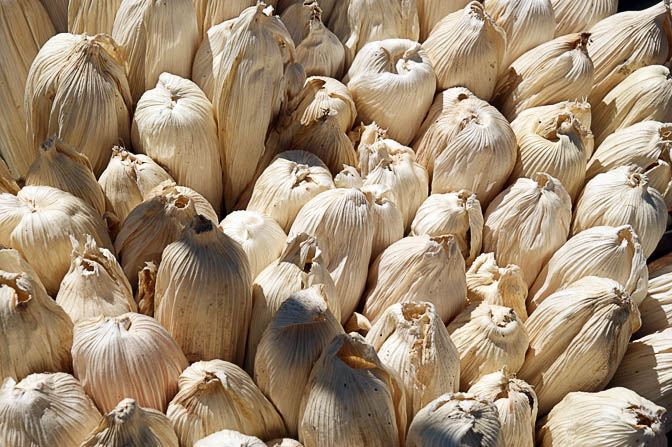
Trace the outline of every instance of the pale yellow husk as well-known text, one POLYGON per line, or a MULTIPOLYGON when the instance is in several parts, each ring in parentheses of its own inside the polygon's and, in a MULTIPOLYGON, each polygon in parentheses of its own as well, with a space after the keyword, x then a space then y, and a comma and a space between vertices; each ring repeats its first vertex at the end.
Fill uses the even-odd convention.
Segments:
POLYGON ((233 430, 221 430, 199 440, 192 446, 197 447, 220 447, 224 446, 229 447, 266 447, 266 444, 260 439, 255 436, 249 436, 233 430))
POLYGON ((191 79, 199 86, 206 95, 210 101, 214 101, 215 91, 215 77, 219 71, 221 62, 224 55, 224 47, 231 34, 233 27, 236 22, 235 18, 213 26, 205 33, 194 57, 192 68, 192 75, 191 79))
POLYGON ((138 307, 138 312, 144 315, 154 316, 154 302, 156 279, 158 268, 154 262, 149 261, 145 263, 143 269, 138 272, 138 277, 137 292, 135 296, 138 307))
POLYGON ((657 332, 662 331, 672 326, 672 272, 663 271, 662 274, 653 273, 649 280, 647 295, 645 299, 640 303, 639 308, 641 314, 642 326, 635 336, 642 337, 657 332))
POLYGON ((193 202, 196 212, 203 215, 213 222, 217 222, 218 217, 212 205, 200 194, 192 189, 185 186, 177 185, 174 181, 170 180, 171 181, 164 181, 149 192, 146 200, 148 200, 155 196, 175 193, 183 195, 187 197, 193 202))
MULTIPOLYGON (((323 12, 323 18, 325 22, 327 22, 335 6, 338 2, 338 0, 319 0, 319 5, 323 12)), ((277 0, 277 9, 282 13, 294 4, 300 4, 306 1, 312 1, 310 0, 277 0)))
POLYGON ((334 183, 336 188, 351 188, 358 189, 364 186, 364 182, 360 174, 356 168, 352 166, 344 166, 343 170, 337 174, 334 178, 334 183))
POLYGON ((336 115, 339 128, 344 132, 349 131, 353 126, 355 122, 357 114, 355 103, 349 90, 344 84, 335 79, 319 76, 314 76, 309 78, 305 82, 304 87, 300 94, 296 99, 296 110, 293 114, 294 120, 306 125, 311 122, 316 120, 322 116, 324 109, 330 109, 330 115, 336 115))
POLYGON ((356 332, 365 337, 366 337, 372 326, 370 321, 362 315, 356 312, 354 312, 350 319, 346 323, 344 326, 346 333, 356 332))
MULTIPOLYGON (((214 26, 228 20, 237 18, 246 8, 256 5, 257 0, 192 0, 195 5, 200 38, 203 39, 204 34, 210 30, 214 26)), ((264 2, 268 5, 275 6, 278 0, 268 0, 264 2)))
POLYGON ((116 14, 120 7, 123 0, 69 0, 67 8, 67 18, 68 32, 75 34, 83 34, 94 35, 99 33, 112 34, 113 27, 116 14))
POLYGON ((19 192, 20 188, 16 180, 12 176, 7 165, 4 160, 0 160, 0 193, 9 193, 15 195, 19 192))
POLYGON ((41 290, 45 289, 39 277, 33 268, 16 249, 0 247, 0 270, 10 273, 19 273, 24 275, 33 285, 37 285, 41 290))
POLYGON ((370 204, 373 221, 374 232, 371 255, 371 260, 373 260, 389 246, 404 237, 404 224, 403 217, 396 204, 392 201, 393 197, 390 189, 386 186, 377 184, 362 186, 361 190, 365 195, 370 204))
POLYGON ((592 0, 580 2, 561 0, 550 0, 553 7, 555 22, 555 36, 559 36, 589 30, 595 24, 601 20, 617 12, 618 4, 618 0, 592 0))
POLYGON ((416 0, 418 12, 420 28, 420 37, 419 42, 424 42, 430 34, 435 25, 443 18, 449 14, 462 9, 469 3, 469 0, 416 0))
POLYGON ((266 446, 271 447, 303 447, 302 444, 297 441, 293 439, 288 438, 284 438, 280 439, 280 438, 268 442, 267 441, 266 446))
POLYGON ((63 33, 67 31, 68 4, 70 0, 40 0, 40 1, 46 10, 57 33, 63 33))

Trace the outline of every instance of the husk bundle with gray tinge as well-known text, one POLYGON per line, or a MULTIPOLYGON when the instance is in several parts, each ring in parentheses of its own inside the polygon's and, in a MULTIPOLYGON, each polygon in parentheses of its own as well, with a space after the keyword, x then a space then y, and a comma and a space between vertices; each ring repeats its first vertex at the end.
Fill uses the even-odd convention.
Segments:
POLYGON ((306 447, 316 447, 326 445, 364 445, 374 447, 396 447, 404 444, 407 423, 404 385, 393 370, 382 363, 372 346, 359 334, 342 334, 335 337, 326 347, 313 368, 303 394, 299 422, 299 440, 306 447))
POLYGON ((568 393, 575 391, 599 391, 604 389, 614 374, 626 350, 630 336, 640 325, 639 314, 636 304, 620 284, 610 279, 590 276, 581 279, 545 299, 526 321, 525 326, 530 338, 530 349, 517 376, 534 386, 539 402, 539 414, 544 415, 568 393))
POLYGON ((640 303, 639 308, 641 316, 642 326, 635 336, 642 337, 672 327, 672 272, 664 271, 662 274, 652 273, 648 285, 647 297, 640 303))
POLYGON ((469 304, 447 327, 448 331, 460 354, 460 390, 465 391, 484 376, 506 367, 508 371, 514 373, 519 370, 523 363, 528 346, 528 335, 523 323, 513 309, 481 302, 469 304))
POLYGON ((584 31, 591 29, 593 25, 616 12, 618 8, 618 0, 592 0, 584 2, 579 2, 560 0, 550 0, 552 5, 555 19, 555 36, 559 36, 584 31))
POLYGON ((442 19, 449 14, 462 9, 469 3, 469 0, 416 0, 418 12, 420 28, 420 37, 419 42, 424 42, 430 34, 436 24, 442 19))
POLYGON ((196 441, 220 430, 227 429, 237 431, 264 439, 270 439, 283 436, 286 430, 282 418, 272 404, 256 386, 248 374, 236 365, 222 360, 212 360, 194 363, 183 371, 179 379, 179 391, 169 406, 166 414, 171 421, 182 447, 192 447, 196 441))
MULTIPOLYGON (((193 0, 195 6, 199 32, 200 39, 203 39, 204 35, 214 26, 226 21, 237 18, 246 8, 256 5, 257 0, 193 0)), ((268 5, 275 6, 278 0, 269 0, 264 2, 268 5)))
POLYGON ((217 228, 216 224, 198 214, 183 231, 179 238, 164 249, 158 270, 155 288, 155 317, 170 333, 180 346, 190 362, 218 358, 242 365, 245 353, 245 345, 252 306, 252 278, 248 258, 239 244, 217 228))
POLYGON ((551 294, 586 276, 597 276, 612 279, 623 285, 626 291, 638 306, 646 296, 648 277, 646 261, 639 238, 630 225, 617 227, 606 226, 589 228, 570 238, 550 259, 543 267, 534 283, 530 288, 528 298, 528 311, 532 311, 551 294))
POLYGON ((393 199, 390 189, 386 186, 374 184, 361 187, 361 190, 365 195, 370 204, 374 228, 374 232, 371 255, 371 260, 373 260, 389 246, 404 237, 404 223, 402 214, 393 199))
POLYGON ((192 81, 167 73, 162 73, 159 77, 156 87, 144 93, 137 104, 133 120, 132 135, 133 147, 137 152, 146 154, 163 167, 179 185, 191 188, 203 195, 212 205, 217 212, 221 209, 222 197, 222 171, 218 143, 217 128, 212 105, 203 92, 192 81))
POLYGON ((484 399, 468 393, 448 393, 440 396, 430 403, 418 413, 410 425, 406 442, 406 447, 443 446, 465 446, 498 447, 502 446, 502 436, 497 407, 490 400, 484 399))
POLYGON ((9 193, 15 195, 19 192, 20 188, 16 180, 12 176, 4 160, 0 160, 0 193, 9 193))
POLYGON ((192 75, 191 79, 201 88, 210 101, 214 101, 215 91, 215 76, 219 71, 221 62, 224 55, 224 47, 231 34, 233 27, 236 22, 235 18, 223 22, 213 26, 209 29, 204 31, 204 35, 194 57, 192 68, 192 75))
POLYGON ((388 39, 369 43, 359 51, 343 81, 351 93, 357 107, 358 120, 366 124, 374 122, 383 128, 387 129, 389 138, 407 146, 411 143, 433 101, 436 85, 436 77, 430 61, 420 44, 412 40, 404 39, 388 39))
POLYGON ((120 7, 123 0, 68 0, 68 14, 67 18, 68 32, 75 34, 83 34, 94 35, 99 33, 112 34, 113 27, 116 14, 120 7))
POLYGON ((116 447, 122 445, 141 445, 145 447, 178 447, 178 439, 168 418, 157 410, 149 408, 143 408, 133 399, 125 398, 111 411, 104 416, 97 427, 92 432, 86 441, 82 443, 80 447, 116 447))
POLYGON ((220 430, 197 441, 193 446, 196 447, 219 447, 223 446, 230 447, 265 447, 268 445, 256 436, 251 436, 232 430, 220 430))
POLYGON ((513 309, 521 320, 525 322, 527 318, 526 301, 528 289, 519 266, 511 264, 501 267, 497 264, 494 253, 482 253, 474 262, 466 273, 467 293, 467 303, 483 302, 513 309))
POLYGON ((63 33, 53 37, 41 48, 31 67, 26 84, 25 97, 26 128, 29 142, 26 149, 32 155, 26 163, 31 163, 38 154, 39 145, 52 135, 56 135, 88 157, 96 176, 100 175, 107 165, 113 148, 121 140, 126 146, 130 146, 130 115, 132 108, 132 98, 124 68, 125 63, 123 50, 107 35, 86 36, 63 33))
POLYGON ((478 1, 472 1, 462 9, 447 15, 437 23, 422 46, 432 64, 437 77, 437 89, 443 90, 455 87, 466 87, 482 100, 489 101, 493 95, 497 80, 497 75, 504 60, 507 42, 506 32, 492 20, 485 10, 485 6, 478 1))
POLYGON ((112 411, 123 398, 134 398, 139 406, 165 411, 170 401, 177 391, 179 374, 189 365, 179 346, 166 330, 153 318, 135 313, 127 313, 116 317, 99 317, 78 322, 74 330, 72 352, 74 374, 81 382, 84 389, 92 398, 100 410, 105 413, 112 411))
POLYGON ((541 447, 551 447, 561 445, 588 445, 598 447, 626 447, 637 446, 664 447, 668 445, 665 435, 665 423, 667 419, 665 409, 646 399, 629 389, 617 387, 595 393, 574 392, 568 394, 550 413, 547 417, 540 421, 537 436, 537 444, 541 447), (582 421, 579 427, 577 421, 582 421))
POLYGON ((512 120, 523 110, 533 107, 552 104, 563 101, 577 101, 587 97, 593 85, 594 67, 587 50, 590 33, 576 33, 560 37, 540 45, 528 51, 511 63, 509 69, 498 79, 493 102, 500 108, 507 119, 512 120))
POLYGON ((418 411, 445 392, 458 392, 460 365, 459 354, 444 325, 431 303, 423 302, 396 303, 387 308, 381 317, 371 328, 366 337, 367 342, 375 348, 381 361, 397 372, 405 388, 407 412, 407 423, 411 422, 418 411))
POLYGON ((620 129, 625 128, 642 121, 652 120, 662 122, 672 122, 672 76, 668 67, 661 65, 652 65, 638 69, 618 84, 598 102, 593 104, 593 129, 595 136, 595 145, 601 145, 609 135, 620 129))
POLYGON ((513 264, 519 266, 528 287, 532 285, 542 267, 559 248, 566 242, 572 217, 572 205, 570 196, 559 181, 546 173, 538 172, 530 178, 520 178, 496 197, 487 208, 483 230, 483 252, 493 252, 499 265, 513 264))
POLYGON ((29 169, 25 177, 25 184, 37 186, 51 186, 78 197, 93 207, 102 216, 106 211, 105 195, 94 174, 90 163, 87 157, 65 142, 57 137, 51 137, 40 145, 40 153, 29 169))
POLYGON ((67 31, 68 19, 68 6, 69 0, 40 0, 50 18, 57 33, 64 33, 67 31))
POLYGON ((37 0, 13 1, 0 2, 0 66, 5 67, 0 74, 0 102, 5 105, 0 109, 0 152, 12 175, 17 178, 25 174, 37 153, 37 146, 31 147, 32 139, 26 137, 26 124, 24 112, 24 97, 26 81, 33 58, 37 55, 40 48, 55 33, 54 28, 42 4, 37 0))
POLYGON ((69 374, 61 373, 33 374, 17 382, 13 377, 7 377, 0 387, 0 443, 5 446, 20 447, 51 446, 79 446, 96 426, 101 416, 90 398, 86 395, 79 382, 69 374))
POLYGON ((317 285, 293 294, 282 303, 262 336, 256 352, 254 378, 260 389, 273 403, 283 418, 289 435, 295 437, 298 433, 298 422, 302 391, 305 387, 314 364, 328 343, 337 335, 343 333, 343 329, 330 310, 324 285, 317 285))
POLYGON ((81 242, 87 234, 93 236, 98 246, 115 253, 102 218, 95 209, 82 200, 66 192, 47 186, 26 186, 15 196, 8 194, 0 194, 0 244, 17 249, 32 266, 38 274, 48 293, 55 297, 61 281, 69 269, 72 249, 70 235, 74 235, 81 242))

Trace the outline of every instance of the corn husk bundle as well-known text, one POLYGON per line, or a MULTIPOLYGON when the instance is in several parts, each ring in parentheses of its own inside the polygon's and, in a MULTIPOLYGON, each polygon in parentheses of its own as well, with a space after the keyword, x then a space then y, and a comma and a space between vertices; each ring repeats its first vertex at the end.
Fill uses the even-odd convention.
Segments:
POLYGON ((285 433, 285 426, 281 417, 273 406, 244 371, 234 364, 220 360, 196 362, 184 370, 179 379, 179 391, 169 406, 166 414, 171 421, 180 441, 181 447, 191 447, 197 441, 211 434, 224 429, 234 430, 264 439, 270 439, 281 436, 285 433))
POLYGON ((645 299, 640 303, 639 308, 642 322, 642 326, 636 335, 639 337, 645 336, 672 327, 672 272, 665 272, 661 274, 653 273, 649 280, 647 295, 645 299))
POLYGON ((257 347, 265 330, 270 323, 273 316, 285 300, 296 292, 307 289, 313 285, 324 284, 327 300, 330 304, 330 309, 338 321, 342 321, 341 308, 336 302, 337 294, 336 288, 321 253, 317 239, 305 233, 299 233, 294 235, 290 235, 280 257, 260 273, 254 281, 252 291, 253 301, 252 314, 246 350, 245 370, 254 375, 254 366, 257 347))
POLYGON ((0 19, 3 25, 0 31, 0 66, 12 68, 3 70, 0 76, 0 100, 5 106, 0 109, 0 145, 2 157, 6 161, 12 176, 17 178, 25 174, 37 153, 37 147, 32 148, 26 135, 26 123, 24 113, 24 95, 26 82, 31 64, 41 46, 56 32, 42 4, 37 0, 5 0, 0 3, 0 19))
POLYGON ((562 0, 550 0, 552 5, 555 19, 555 36, 559 36, 591 29, 592 26, 603 19, 616 13, 618 6, 618 0, 593 0, 585 2, 570 2, 562 0))
POLYGON ((537 442, 540 447, 549 447, 561 445, 588 445, 598 447, 622 447, 641 446, 662 447, 667 445, 665 434, 665 409, 642 397, 635 392, 625 388, 618 387, 595 393, 574 392, 567 395, 540 424, 540 428, 537 434, 537 442), (577 421, 581 421, 581 425, 577 428, 577 421))
POLYGON ((4 161, 0 160, 0 193, 9 193, 15 195, 19 192, 20 188, 16 180, 12 176, 7 165, 4 161))
POLYGON ((639 238, 630 225, 617 227, 592 227, 570 238, 550 259, 543 267, 534 283, 530 288, 528 298, 528 311, 532 311, 550 295, 576 281, 586 276, 597 276, 612 279, 622 284, 635 303, 639 305, 646 296, 648 273, 644 254, 639 238))
POLYGON ((460 354, 460 390, 467 390, 484 376, 506 367, 508 371, 514 373, 518 371, 523 363, 528 346, 528 335, 522 322, 516 313, 510 308, 484 303, 477 302, 469 305, 447 326, 448 331, 460 354))
POLYGON ((214 101, 215 91, 215 77, 219 71, 222 59, 224 56, 224 47, 231 34, 236 19, 231 19, 218 24, 206 30, 194 58, 192 69, 192 79, 203 91, 210 101, 214 101))
POLYGON ((576 33, 558 37, 528 51, 511 63, 509 69, 499 78, 495 92, 494 102, 508 119, 512 120, 523 110, 533 107, 552 104, 563 101, 576 101, 587 97, 592 88, 594 76, 594 67, 586 49, 590 33, 576 33))
POLYGON ((37 285, 43 291, 44 287, 36 272, 17 250, 3 247, 0 250, 0 270, 10 273, 22 273, 33 285, 37 285))
POLYGON ((25 185, 44 186, 51 186, 71 194, 85 201, 101 215, 105 213, 106 206, 104 193, 97 181, 87 157, 65 142, 56 137, 52 137, 40 145, 40 153, 30 167, 25 178, 25 185))
POLYGON ((334 183, 336 188, 350 188, 359 189, 364 186, 364 181, 356 168, 351 166, 344 166, 343 170, 337 174, 334 178, 334 183))
POLYGON ((421 410, 414 419, 409 428, 406 443, 406 447, 443 446, 466 446, 497 447, 502 445, 502 436, 497 407, 491 401, 466 393, 447 393, 437 398, 421 410))
POLYGON ((517 376, 534 386, 539 402, 539 414, 544 415, 570 391, 599 391, 604 389, 614 374, 626 350, 630 336, 640 325, 639 315, 636 304, 620 284, 610 279, 588 276, 547 297, 530 316, 524 325, 530 337, 530 349, 517 376))
POLYGON ((469 3, 469 0, 416 0, 418 12, 420 29, 420 35, 419 42, 424 42, 430 34, 436 24, 443 18, 449 14, 462 9, 469 3))
POLYGON ((483 302, 490 304, 512 308, 524 323, 527 318, 526 301, 528 289, 519 266, 511 264, 501 267, 497 264, 494 253, 484 253, 478 256, 466 273, 467 295, 467 303, 483 302))
POLYGON ((170 421, 165 415, 154 409, 140 407, 134 399, 126 398, 119 402, 117 406, 103 417, 98 426, 90 435, 86 441, 82 443, 80 447, 116 447, 122 445, 141 445, 145 447, 178 447, 178 440, 170 421))
POLYGON ((51 374, 32 374, 17 383, 13 377, 7 377, 0 388, 0 443, 5 446, 20 447, 49 446, 79 446, 96 426, 101 416, 92 401, 85 393, 78 381, 69 374, 61 373, 51 374))
POLYGON ((116 317, 99 317, 78 322, 74 328, 72 352, 74 374, 81 382, 84 389, 92 398, 100 410, 106 413, 112 411, 121 400, 128 397, 136 400, 141 407, 153 408, 164 412, 170 400, 177 392, 179 375, 189 365, 179 346, 166 330, 153 318, 135 313, 127 313, 116 317))
POLYGON ((71 235, 73 248, 70 267, 62 281, 55 300, 66 312, 74 323, 99 316, 115 317, 130 312, 137 312, 138 308, 134 298, 132 288, 116 258, 108 249, 98 246, 92 236, 88 235, 86 242, 81 244, 71 235))
POLYGON ((371 254, 371 260, 373 260, 387 248, 395 242, 403 238, 404 234, 404 223, 402 214, 396 204, 392 201, 394 197, 388 187, 377 184, 362 186, 361 190, 366 196, 371 208, 374 230, 371 254))
MULTIPOLYGON (((323 21, 327 22, 335 6, 338 2, 338 0, 319 0, 319 5, 323 12, 323 21)), ((290 7, 295 4, 300 4, 304 2, 304 0, 277 0, 277 7, 278 11, 282 13, 290 7)))
POLYGON ((484 220, 480 205, 476 195, 466 190, 461 190, 457 192, 442 194, 431 194, 418 209, 411 226, 411 235, 415 236, 420 235, 438 236, 446 234, 453 234, 467 266, 471 264, 481 251, 482 236, 484 220))
POLYGON ((75 34, 83 34, 94 35, 99 33, 112 34, 113 27, 116 14, 121 5, 122 0, 68 0, 67 23, 68 32, 75 34))
POLYGON ((248 259, 244 251, 237 242, 218 229, 215 223, 198 214, 183 231, 179 238, 164 249, 156 280, 154 305, 156 319, 164 326, 177 342, 190 362, 217 358, 242 364, 245 353, 245 346, 252 303, 252 278, 248 259))
POLYGON ((437 89, 443 90, 455 87, 466 87, 482 100, 489 101, 493 94, 497 80, 497 75, 504 60, 507 41, 506 32, 492 20, 485 10, 485 6, 478 1, 471 1, 462 9, 447 15, 437 23, 422 46, 432 64, 437 77, 437 89))
POLYGON ((163 182, 150 191, 146 200, 156 196, 174 193, 181 194, 189 198, 193 202, 195 209, 198 214, 201 214, 213 222, 217 222, 218 216, 213 207, 202 195, 190 188, 178 185, 173 180, 163 182))
POLYGON ((144 93, 137 104, 133 119, 132 138, 134 150, 147 155, 165 168, 178 184, 191 188, 203 195, 217 211, 221 208, 222 196, 222 176, 216 124, 211 103, 197 85, 191 81, 168 73, 162 73, 159 77, 156 87, 144 93))
POLYGON ((359 334, 342 334, 335 337, 326 347, 313 368, 302 398, 299 421, 299 441, 306 447, 314 447, 326 445, 364 445, 374 447, 394 447, 403 445, 407 425, 405 396, 402 382, 394 371, 382 363, 372 346, 359 334))
POLYGON ((570 197, 560 181, 545 173, 539 171, 530 178, 520 178, 496 197, 487 208, 483 230, 483 252, 493 252, 499 265, 515 264, 520 267, 524 279, 528 287, 532 285, 543 266, 558 249, 566 242, 572 217, 572 206, 570 197))
POLYGON ((358 120, 368 124, 374 122, 383 128, 387 129, 389 138, 406 145, 411 143, 433 101, 436 85, 436 76, 426 53, 418 43, 407 39, 387 39, 369 43, 360 50, 343 80, 351 93, 358 111, 358 120))
POLYGON ((482 207, 486 207, 489 202, 501 190, 515 165, 516 155, 516 139, 511 127, 499 111, 464 88, 454 88, 439 93, 430 109, 426 118, 416 137, 413 147, 417 154, 418 163, 426 168, 431 179, 431 189, 433 194, 459 191, 463 188, 476 193, 482 207), (489 170, 484 170, 476 166, 489 166, 489 170))
POLYGON ((348 88, 342 83, 335 79, 324 77, 314 76, 307 79, 300 94, 296 99, 297 104, 295 112, 293 114, 293 119, 305 125, 320 118, 323 114, 323 110, 330 109, 330 115, 336 115, 339 128, 344 132, 349 131, 353 126, 355 122, 357 114, 355 103, 348 88))
POLYGON ((366 337, 366 341, 374 347, 382 363, 396 371, 404 385, 407 410, 407 421, 410 423, 418 412, 433 400, 446 392, 458 392, 460 367, 459 354, 438 314, 431 303, 423 302, 396 303, 387 308, 381 317, 371 328, 366 337))
POLYGON ((67 31, 68 19, 68 6, 69 0, 40 0, 50 18, 57 33, 63 33, 67 31))
POLYGON ((53 37, 43 46, 33 62, 26 82, 25 99, 26 126, 29 143, 26 149, 31 157, 24 160, 29 164, 37 157, 39 144, 52 135, 56 135, 88 157, 94 172, 98 176, 106 168, 113 147, 122 140, 126 145, 130 145, 130 116, 132 104, 131 93, 124 69, 124 51, 107 35, 86 36, 63 33, 53 37))
POLYGON ((87 234, 92 235, 99 247, 107 248, 114 253, 111 242, 101 216, 89 204, 70 194, 48 186, 26 186, 15 196, 8 194, 0 194, 0 243, 18 250, 37 272, 48 293, 55 297, 61 281, 69 269, 72 248, 70 234, 80 238, 87 234))
MULTIPOLYGON (((226 21, 237 18, 246 8, 256 5, 256 0, 193 0, 195 5, 200 39, 214 26, 226 21)), ((269 0, 264 2, 269 5, 275 5, 278 0, 269 0)))
POLYGON ((229 447, 265 447, 268 445, 255 436, 249 436, 233 430, 221 430, 199 440, 192 446, 197 447, 220 447, 224 446, 229 447))
POLYGON ((294 293, 282 303, 262 336, 256 352, 254 378, 260 389, 273 403, 283 418, 289 435, 294 436, 298 435, 298 419, 302 395, 300 391, 305 388, 313 366, 328 343, 337 335, 343 333, 343 329, 330 310, 324 286, 320 285, 294 293))

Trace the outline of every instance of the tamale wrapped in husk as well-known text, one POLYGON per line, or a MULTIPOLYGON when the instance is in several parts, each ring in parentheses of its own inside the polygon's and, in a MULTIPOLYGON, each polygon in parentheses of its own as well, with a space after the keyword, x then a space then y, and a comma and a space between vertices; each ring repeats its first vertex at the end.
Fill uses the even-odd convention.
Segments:
POLYGON ((513 309, 521 320, 525 322, 527 318, 526 301, 528 289, 523 277, 522 271, 518 265, 510 264, 502 267, 497 264, 494 253, 482 253, 474 262, 466 273, 467 293, 467 303, 483 302, 513 309))
POLYGON ((360 174, 356 168, 352 166, 344 166, 344 169, 340 172, 334 177, 334 183, 336 188, 351 188, 358 189, 364 186, 364 182, 360 174))
POLYGON ((361 187, 361 190, 366 196, 370 204, 374 228, 374 234, 371 255, 371 260, 373 260, 389 246, 404 237, 404 224, 403 217, 397 206, 392 200, 392 195, 390 189, 386 186, 374 184, 361 187))
POLYGON ((591 29, 592 26, 601 20, 617 12, 618 6, 618 0, 591 0, 582 2, 561 0, 550 0, 553 7, 555 22, 555 36, 559 36, 591 29))
MULTIPOLYGON (((323 12, 323 21, 327 22, 335 6, 338 2, 338 0, 319 0, 319 5, 323 12)), ((290 7, 295 4, 301 4, 305 1, 311 1, 309 0, 277 0, 277 7, 278 11, 282 13, 290 7)))
POLYGON ((357 114, 355 103, 348 88, 342 83, 335 79, 319 76, 315 76, 308 78, 305 82, 304 87, 300 94, 296 99, 297 103, 296 110, 293 114, 295 120, 303 124, 311 122, 322 116, 324 109, 330 109, 330 115, 335 115, 339 124, 339 128, 344 132, 349 131, 353 126, 355 122, 357 114))
POLYGON ((651 274, 648 285, 647 297, 640 303, 639 307, 642 323, 641 329, 637 332, 636 337, 642 337, 657 332, 662 331, 672 326, 672 273, 663 269, 662 273, 655 273, 651 274))
POLYGON ((68 32, 75 34, 83 34, 94 35, 100 33, 111 35, 113 30, 114 20, 123 0, 69 0, 68 5, 68 13, 67 18, 68 32))
POLYGON ((192 67, 192 75, 191 79, 201 88, 210 101, 214 101, 215 91, 215 77, 219 71, 221 62, 224 56, 224 48, 234 26, 236 19, 231 19, 213 26, 204 32, 204 35, 195 55, 192 67))
POLYGON ((57 33, 64 33, 68 31, 67 27, 68 23, 68 10, 69 0, 40 0, 40 1, 46 10, 57 33))
POLYGON ((419 42, 424 42, 430 34, 436 24, 443 18, 449 14, 462 9, 469 3, 469 0, 416 0, 418 12, 420 28, 420 37, 419 42))

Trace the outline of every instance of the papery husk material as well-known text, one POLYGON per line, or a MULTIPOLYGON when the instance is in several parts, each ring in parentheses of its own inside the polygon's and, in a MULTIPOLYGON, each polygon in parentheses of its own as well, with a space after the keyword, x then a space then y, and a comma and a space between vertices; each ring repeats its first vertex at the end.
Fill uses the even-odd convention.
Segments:
POLYGON ((68 32, 75 34, 83 34, 94 35, 99 33, 112 34, 113 27, 116 14, 120 7, 123 0, 69 0, 68 5, 67 18, 68 32))
MULTIPOLYGON (((335 6, 338 2, 338 0, 319 0, 319 5, 323 12, 323 18, 326 23, 330 16, 335 6)), ((294 4, 300 4, 304 2, 304 0, 277 0, 277 10, 281 13, 285 11, 294 4)), ((308 1, 312 0, 305 0, 308 1)))
POLYGON ((7 165, 4 160, 0 160, 0 193, 9 193, 15 195, 19 192, 20 188, 16 180, 12 176, 7 165))
POLYGON ((33 268, 16 249, 6 248, 0 245, 0 270, 11 273, 23 274, 26 279, 34 286, 38 286, 46 295, 46 291, 37 273, 33 268))
POLYGON ((142 270, 138 273, 138 284, 135 299, 138 306, 138 312, 144 315, 154 316, 154 303, 156 280, 158 269, 157 265, 153 262, 150 261, 145 263, 145 265, 142 270))
POLYGON ((641 316, 642 325, 635 337, 641 337, 655 333, 666 329, 672 327, 672 273, 664 269, 662 274, 654 273, 650 276, 646 298, 640 303, 639 308, 641 316))
MULTIPOLYGON (((228 39, 230 38, 233 27, 236 22, 234 18, 213 26, 209 29, 204 31, 203 37, 194 58, 192 69, 192 79, 201 89, 211 102, 215 96, 215 77, 219 71, 221 62, 224 56, 224 48, 228 39)), ((206 0, 201 3, 205 4, 206 0)))
POLYGON ((68 6, 69 0, 40 0, 51 20, 57 33, 63 33, 67 31, 68 20, 68 6))
POLYGON ((404 223, 402 214, 396 204, 392 201, 393 197, 389 188, 382 185, 374 184, 361 187, 361 190, 366 196, 370 204, 374 228, 374 234, 371 253, 371 260, 373 260, 389 246, 404 237, 404 223))
POLYGON ((348 132, 354 125, 357 115, 357 111, 355 103, 349 90, 345 85, 338 80, 327 77, 319 76, 314 76, 307 79, 304 84, 304 88, 296 99, 297 103, 295 112, 293 114, 294 119, 305 125, 320 118, 323 114, 323 109, 329 109, 331 115, 336 115, 338 119, 339 127, 343 132, 348 132))
POLYGON ((344 169, 340 172, 334 177, 334 183, 336 188, 350 188, 359 189, 364 186, 364 181, 361 176, 359 172, 356 167, 350 166, 344 166, 344 169))
POLYGON ((197 447, 220 447, 224 446, 229 447, 266 447, 266 444, 260 439, 255 436, 249 436, 233 430, 221 430, 199 440, 192 446, 197 447))
MULTIPOLYGON (((257 0, 193 0, 196 10, 197 19, 200 39, 203 39, 204 34, 209 31, 212 27, 229 20, 237 18, 247 7, 256 6, 257 0)), ((278 0, 267 0, 265 4, 275 6, 278 0)))
POLYGON ((354 312, 351 317, 344 326, 345 333, 357 332, 361 335, 365 337, 371 329, 372 326, 370 321, 364 316, 356 312, 354 312))
POLYGON ((424 42, 430 34, 436 24, 443 18, 449 14, 462 9, 469 3, 469 0, 416 0, 418 12, 420 28, 420 37, 419 42, 424 42))
POLYGON ((266 443, 266 446, 271 447, 303 447, 302 444, 297 441, 293 439, 287 438, 283 438, 281 439, 277 439, 270 441, 266 443))
POLYGON ((146 200, 148 200, 155 196, 176 193, 181 194, 189 198, 193 202, 196 212, 203 215, 210 220, 217 223, 218 216, 213 207, 207 199, 194 190, 188 187, 179 185, 174 181, 169 180, 161 183, 151 190, 147 196, 146 200))
POLYGON ((584 2, 579 2, 560 0, 550 0, 553 7, 555 22, 555 36, 559 36, 588 30, 601 20, 614 14, 618 8, 618 0, 592 0, 584 2))

